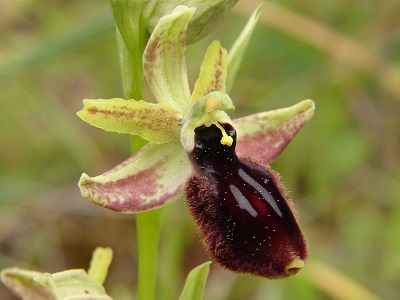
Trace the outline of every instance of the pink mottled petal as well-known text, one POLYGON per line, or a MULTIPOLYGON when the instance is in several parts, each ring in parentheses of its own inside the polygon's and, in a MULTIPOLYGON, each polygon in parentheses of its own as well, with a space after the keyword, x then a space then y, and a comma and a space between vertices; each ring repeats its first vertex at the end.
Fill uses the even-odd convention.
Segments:
POLYGON ((182 147, 178 141, 158 145, 154 144, 149 144, 125 161, 119 165, 105 173, 96 177, 90 177, 86 174, 82 174, 79 184, 82 196, 89 199, 96 204, 112 210, 124 213, 134 213, 164 206, 182 196, 182 189, 184 184, 189 177, 192 171, 190 164, 182 147))
POLYGON ((269 162, 279 155, 293 138, 303 125, 313 116, 315 105, 312 100, 305 100, 295 105, 290 107, 252 115, 234 120, 238 138, 236 149, 236 153, 241 157, 252 156, 250 157, 261 159, 265 162, 269 162))

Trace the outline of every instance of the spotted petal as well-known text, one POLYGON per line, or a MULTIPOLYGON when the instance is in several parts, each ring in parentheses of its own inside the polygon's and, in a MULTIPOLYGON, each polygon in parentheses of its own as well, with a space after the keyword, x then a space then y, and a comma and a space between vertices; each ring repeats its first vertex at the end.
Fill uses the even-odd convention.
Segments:
POLYGON ((83 197, 87 198, 96 204, 112 210, 124 213, 134 213, 160 207, 165 205, 179 198, 182 194, 182 188, 185 182, 191 174, 191 167, 182 147, 177 140, 176 141, 158 145, 150 143, 132 156, 127 160, 109 171, 97 177, 90 177, 86 174, 82 174, 79 185, 83 197))
POLYGON ((202 63, 199 77, 195 84, 193 92, 191 98, 191 104, 193 104, 200 98, 214 91, 220 91, 225 92, 225 82, 227 74, 227 53, 226 49, 222 48, 219 41, 214 41, 209 47, 205 56, 202 63))
POLYGON ((248 156, 260 158, 265 162, 269 162, 279 155, 299 130, 313 115, 315 107, 313 100, 305 100, 295 105, 290 107, 252 115, 234 120, 238 137, 236 152, 239 156, 244 157, 248 156))
POLYGON ((143 55, 143 62, 144 72, 151 89, 156 98, 159 103, 166 103, 172 106, 179 111, 185 112, 189 110, 190 102, 189 104, 190 92, 187 75, 185 52, 186 50, 186 32, 188 23, 195 10, 182 6, 177 6, 172 13, 161 18, 157 24, 149 40, 143 55))
POLYGON ((118 98, 112 99, 95 99, 97 100, 87 99, 83 100, 84 108, 76 114, 81 118, 81 119, 96 127, 109 131, 115 131, 121 133, 128 133, 132 135, 139 135, 149 141, 156 143, 163 143, 171 141, 179 137, 179 124, 181 117, 180 113, 167 104, 161 103, 156 104, 143 101, 126 100, 118 98))

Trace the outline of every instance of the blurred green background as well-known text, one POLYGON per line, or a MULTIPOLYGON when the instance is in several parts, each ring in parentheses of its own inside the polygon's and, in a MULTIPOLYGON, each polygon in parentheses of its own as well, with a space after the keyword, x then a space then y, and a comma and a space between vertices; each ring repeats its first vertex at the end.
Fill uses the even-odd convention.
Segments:
MULTIPOLYGON (((250 44, 231 94, 236 107, 233 117, 291 105, 307 98, 315 99, 317 109, 314 118, 306 125, 272 166, 280 173, 300 216, 300 222, 311 246, 309 264, 297 275, 286 280, 270 281, 248 276, 238 276, 214 266, 207 284, 205 299, 239 300, 244 299, 359 299, 364 292, 363 299, 396 299, 400 297, 400 117, 400 6, 398 0, 374 1, 357 0, 321 1, 281 0, 268 2, 250 44)), ((136 248, 134 216, 122 215, 99 208, 80 196, 76 183, 81 173, 99 174, 129 157, 129 137, 96 129, 81 121, 74 113, 82 108, 82 98, 109 98, 122 96, 121 81, 113 21, 107 1, 45 0, 1 0, 0 8, 0 269, 13 266, 50 272, 73 268, 87 268, 93 249, 97 246, 111 246, 114 251, 114 258, 106 284, 107 292, 116 299, 133 299, 136 285, 136 248)), ((159 299, 176 299, 188 271, 207 259, 182 200, 168 208, 162 238, 159 265, 159 299)), ((188 48, 189 73, 193 83, 206 48, 212 40, 219 39, 228 50, 258 2, 242 0, 211 36, 188 48)), ((0 284, 0 300, 16 299, 0 284)))

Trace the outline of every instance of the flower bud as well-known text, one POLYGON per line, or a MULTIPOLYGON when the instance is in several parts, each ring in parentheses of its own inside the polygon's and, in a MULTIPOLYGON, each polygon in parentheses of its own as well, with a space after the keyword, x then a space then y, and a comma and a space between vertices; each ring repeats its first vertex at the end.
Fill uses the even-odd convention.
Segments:
POLYGON ((153 31, 159 19, 172 11, 178 5, 183 5, 190 8, 192 7, 196 8, 196 11, 189 23, 187 35, 187 43, 189 44, 201 39, 214 29, 216 28, 216 24, 224 18, 227 13, 231 10, 238 0, 219 0, 215 1, 193 0, 175 1, 157 1, 147 22, 147 29, 151 32, 153 31))
POLYGON ((227 123, 221 124, 217 123, 210 126, 201 126, 195 129, 195 148, 188 154, 195 170, 195 174, 188 180, 186 188, 186 196, 188 208, 198 226, 203 237, 203 242, 213 259, 226 268, 239 273, 246 273, 273 279, 287 277, 297 273, 304 264, 307 257, 307 248, 305 240, 292 209, 292 205, 283 187, 279 182, 278 175, 267 166, 248 159, 239 159, 235 153, 236 137, 236 132, 232 125, 227 123))

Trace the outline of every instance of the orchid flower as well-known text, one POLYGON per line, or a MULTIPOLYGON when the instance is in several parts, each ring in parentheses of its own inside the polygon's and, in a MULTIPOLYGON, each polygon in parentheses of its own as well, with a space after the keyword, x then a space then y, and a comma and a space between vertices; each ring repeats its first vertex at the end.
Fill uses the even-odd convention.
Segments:
POLYGON ((208 49, 201 66, 199 77, 191 93, 188 82, 185 56, 187 27, 196 10, 183 6, 177 6, 171 13, 160 18, 151 35, 143 55, 144 74, 157 103, 152 103, 137 99, 87 99, 83 101, 85 107, 77 114, 81 119, 101 129, 140 136, 150 142, 125 161, 101 175, 92 177, 82 173, 79 183, 82 196, 103 207, 122 213, 134 213, 162 207, 185 197, 189 208, 204 238, 204 243, 212 257, 223 266, 237 272, 253 274, 270 278, 280 278, 294 274, 302 267, 307 256, 305 241, 292 210, 292 204, 279 180, 278 175, 267 166, 287 145, 298 131, 313 116, 314 104, 312 100, 305 100, 291 107, 260 113, 232 120, 226 112, 235 109, 227 91, 231 86, 249 36, 258 17, 259 9, 253 14, 243 32, 228 54, 218 41, 213 42, 208 49))

